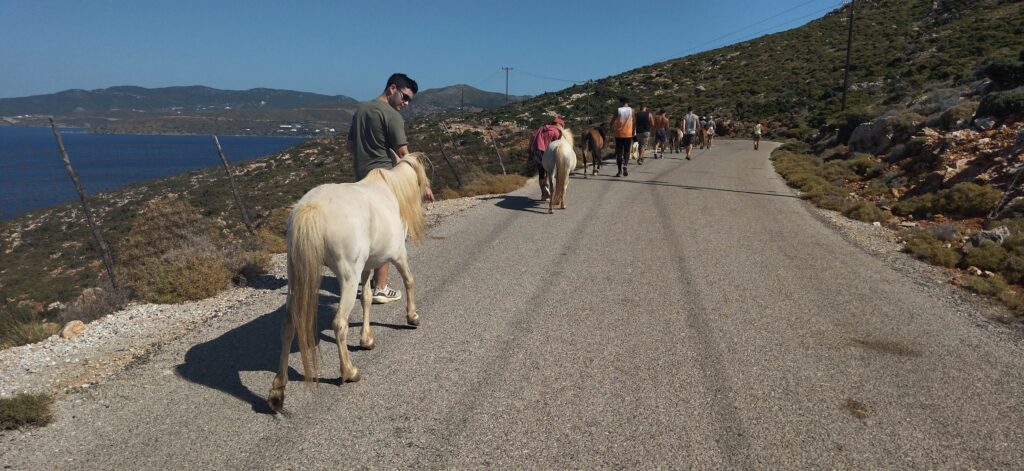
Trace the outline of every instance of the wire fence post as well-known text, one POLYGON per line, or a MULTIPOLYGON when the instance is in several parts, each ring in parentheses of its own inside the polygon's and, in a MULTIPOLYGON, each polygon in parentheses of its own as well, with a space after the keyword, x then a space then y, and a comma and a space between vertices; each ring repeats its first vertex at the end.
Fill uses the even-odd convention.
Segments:
POLYGON ((212 136, 215 143, 218 154, 223 164, 226 173, 229 179, 231 189, 242 216, 243 222, 250 234, 254 234, 255 232, 254 228, 248 217, 245 207, 239 193, 232 173, 217 136, 212 136))
POLYGON ((447 164, 453 173, 460 189, 463 185, 461 179, 456 169, 447 155, 443 148, 443 144, 441 143, 440 139, 435 136, 439 148, 447 164))
POLYGON ((507 173, 499 150, 496 144, 495 139, 491 136, 490 131, 485 128, 485 132, 488 138, 489 138, 496 153, 498 161, 502 171, 502 175, 507 175, 507 173))
POLYGON ((102 237, 95 219, 86 197, 84 190, 76 173, 73 169, 68 155, 62 142, 62 139, 53 119, 50 117, 49 122, 57 143, 61 158, 66 170, 75 186, 80 198, 81 204, 94 239, 99 247, 114 293, 119 295, 124 294, 115 277, 114 266, 113 260, 109 249, 102 237))

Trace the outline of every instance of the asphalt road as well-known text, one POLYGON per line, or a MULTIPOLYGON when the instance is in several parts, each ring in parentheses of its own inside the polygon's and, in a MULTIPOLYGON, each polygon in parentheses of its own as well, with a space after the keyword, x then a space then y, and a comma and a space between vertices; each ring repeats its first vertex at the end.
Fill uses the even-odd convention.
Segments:
MULTIPOLYGON (((358 316, 353 313, 349 342, 363 381, 339 386, 337 357, 329 324, 337 298, 337 283, 327 278, 321 295, 322 357, 326 381, 316 388, 290 383, 284 417, 269 414, 264 402, 275 369, 283 289, 272 290, 264 300, 180 339, 107 381, 62 400, 57 424, 1 442, 0 465, 18 469, 109 469, 584 468, 717 468, 740 469, 843 468, 1019 468, 1024 466, 1024 352, 1020 342, 953 311, 948 301, 848 242, 820 221, 779 179, 768 160, 771 143, 755 153, 747 141, 723 141, 688 162, 673 154, 632 167, 628 178, 613 178, 614 165, 604 167, 604 176, 571 179, 568 209, 549 216, 535 185, 488 201, 431 231, 427 240, 412 249, 411 265, 418 281, 420 328, 406 329, 402 302, 374 308, 376 350, 358 350, 358 316)), ((300 379, 298 354, 292 354, 293 380, 300 379)))

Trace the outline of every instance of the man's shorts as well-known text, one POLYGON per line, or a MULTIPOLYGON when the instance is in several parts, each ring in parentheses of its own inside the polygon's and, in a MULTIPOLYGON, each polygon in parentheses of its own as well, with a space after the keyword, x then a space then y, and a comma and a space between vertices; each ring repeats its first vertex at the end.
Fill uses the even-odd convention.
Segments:
POLYGON ((694 138, 695 134, 684 134, 682 144, 684 146, 688 146, 692 145, 694 138))
POLYGON ((651 133, 649 132, 637 133, 636 140, 641 147, 648 147, 649 145, 651 133))
POLYGON ((655 133, 655 142, 657 143, 661 143, 661 144, 665 143, 667 138, 665 129, 658 129, 655 133))

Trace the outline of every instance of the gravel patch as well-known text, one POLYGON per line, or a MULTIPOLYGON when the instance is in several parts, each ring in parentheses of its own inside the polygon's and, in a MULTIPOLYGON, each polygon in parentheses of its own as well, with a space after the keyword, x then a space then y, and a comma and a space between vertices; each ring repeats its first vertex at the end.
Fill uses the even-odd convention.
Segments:
MULTIPOLYGON (((166 342, 178 338, 216 318, 238 312, 245 312, 248 306, 257 306, 267 297, 276 296, 275 291, 279 286, 268 285, 286 277, 286 254, 277 254, 272 257, 272 267, 267 275, 256 280, 249 287, 234 287, 208 299, 171 305, 151 304, 131 304, 125 308, 88 324, 84 333, 71 339, 63 339, 56 335, 38 343, 10 348, 0 352, 0 399, 22 393, 48 393, 60 395, 81 388, 86 388, 121 370, 133 361, 153 351, 166 342)), ((428 227, 434 227, 463 211, 476 206, 493 195, 482 195, 474 197, 438 201, 426 205, 425 214, 428 227)))
POLYGON ((847 218, 837 212, 819 208, 808 202, 804 202, 810 210, 822 223, 834 230, 849 242, 931 292, 936 297, 944 300, 960 315, 982 328, 996 332, 1018 342, 1024 342, 1024 323, 1021 318, 997 301, 956 286, 950 282, 964 271, 941 267, 922 262, 905 253, 896 231, 884 226, 878 226, 847 218))

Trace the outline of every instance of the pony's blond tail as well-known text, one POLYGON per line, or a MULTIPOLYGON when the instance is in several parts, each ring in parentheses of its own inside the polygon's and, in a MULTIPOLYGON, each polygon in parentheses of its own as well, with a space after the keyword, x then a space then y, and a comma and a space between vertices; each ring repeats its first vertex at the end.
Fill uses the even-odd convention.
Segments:
POLYGON ((569 159, 567 153, 572 151, 571 136, 569 143, 560 145, 556 152, 556 164, 555 189, 557 196, 557 203, 561 204, 565 196, 569 173, 573 170, 569 166, 569 159))
POLYGON ((304 380, 309 382, 319 378, 319 359, 316 349, 316 330, 318 298, 324 260, 324 216, 315 202, 297 205, 291 212, 288 224, 287 240, 288 292, 288 314, 297 333, 299 349, 303 365, 304 380))

